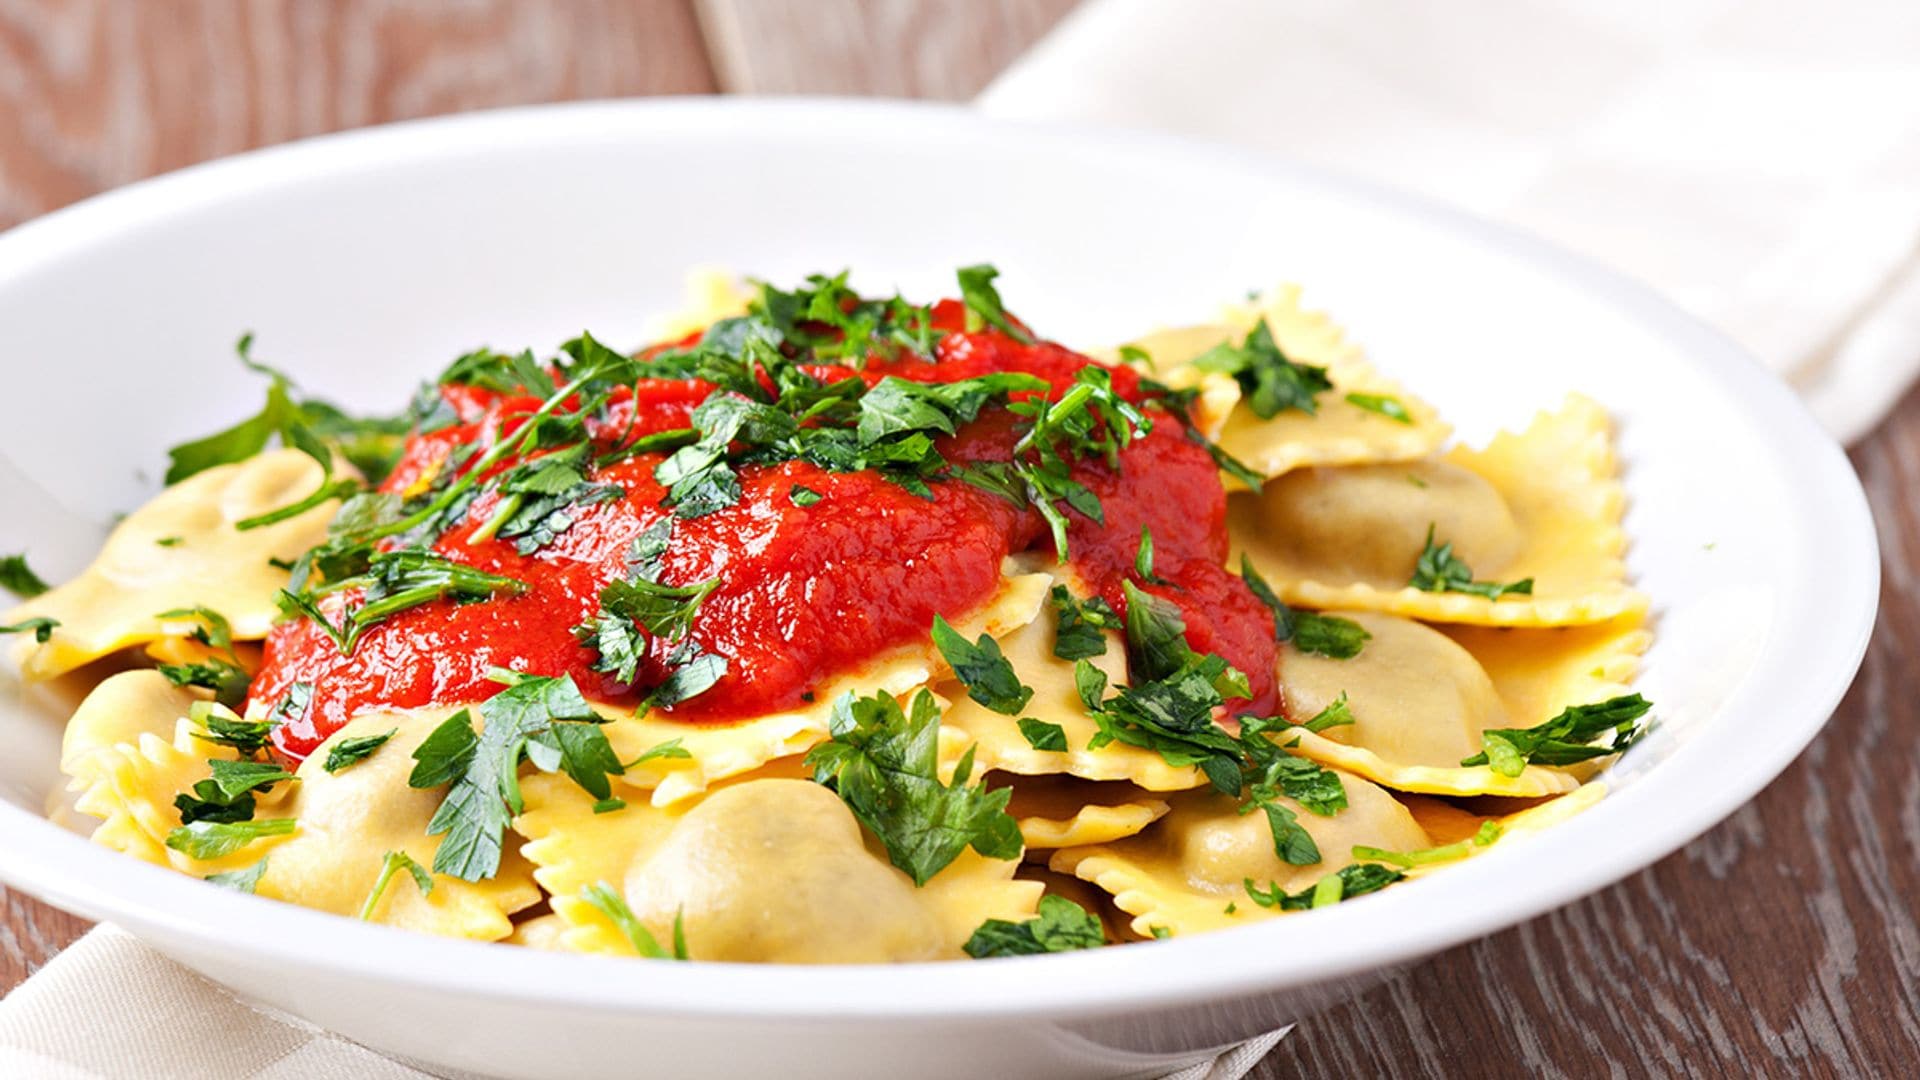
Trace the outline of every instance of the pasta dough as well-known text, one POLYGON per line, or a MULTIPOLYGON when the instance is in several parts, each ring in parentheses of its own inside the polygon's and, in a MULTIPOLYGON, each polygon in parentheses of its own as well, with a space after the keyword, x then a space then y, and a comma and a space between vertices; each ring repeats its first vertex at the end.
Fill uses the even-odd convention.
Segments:
POLYGON ((1174 795, 1168 815, 1142 834, 1109 844, 1063 849, 1052 856, 1050 868, 1089 881, 1112 895, 1117 906, 1133 916, 1132 930, 1148 937, 1157 926, 1177 935, 1217 929, 1278 914, 1253 903, 1244 886, 1249 879, 1264 888, 1270 883, 1293 893, 1352 863, 1351 847, 1362 844, 1393 850, 1416 850, 1429 846, 1429 838, 1410 813, 1387 792, 1357 776, 1342 774, 1349 806, 1327 818, 1313 813, 1291 799, 1280 799, 1315 841, 1323 858, 1310 866, 1288 865, 1275 853, 1272 832, 1264 813, 1240 814, 1236 800, 1208 791, 1174 795))
POLYGON ((1271 484, 1260 495, 1236 494, 1229 505, 1229 529, 1236 557, 1247 556, 1285 602, 1311 608, 1378 611, 1439 622, 1499 626, 1559 626, 1602 622, 1645 610, 1645 597, 1625 586, 1624 537, 1619 525, 1623 499, 1615 474, 1607 417, 1597 404, 1576 394, 1556 413, 1542 413, 1524 432, 1499 434, 1483 451, 1457 447, 1441 460, 1403 467, 1395 484, 1391 468, 1329 469, 1271 484), (1431 525, 1436 544, 1455 543, 1454 555, 1469 564, 1476 581, 1532 581, 1531 594, 1493 598, 1456 591, 1430 592, 1408 585, 1431 525), (1337 533, 1348 538, 1345 544, 1329 541, 1337 533))
POLYGON ((326 538, 326 526, 339 504, 331 500, 285 520, 243 531, 235 523, 290 505, 312 494, 323 481, 320 466, 300 451, 276 449, 232 465, 214 466, 168 488, 119 523, 92 564, 78 577, 12 610, 2 620, 8 623, 45 616, 59 621, 48 642, 37 645, 27 636, 13 643, 24 674, 31 679, 49 679, 126 647, 189 634, 202 623, 190 618, 161 618, 161 612, 205 606, 227 618, 236 639, 261 639, 279 614, 275 599, 288 574, 271 560, 292 560, 326 538))
POLYGON ((676 914, 681 918, 694 958, 812 963, 934 959, 959 955, 959 947, 986 918, 1031 918, 1043 887, 1012 877, 1018 861, 991 860, 967 851, 920 888, 887 861, 837 796, 809 780, 747 778, 716 789, 698 800, 668 808, 634 806, 612 813, 593 815, 589 800, 563 777, 540 776, 525 781, 527 808, 515 827, 530 839, 524 851, 537 864, 536 877, 552 896, 554 912, 570 925, 561 940, 569 950, 626 954, 634 949, 602 913, 580 898, 582 890, 602 882, 621 890, 634 913, 659 941, 669 941, 676 914))
POLYGON ((1431 407, 1379 373, 1326 315, 1300 307, 1298 286, 1283 285, 1250 302, 1226 307, 1222 324, 1158 332, 1132 343, 1150 357, 1154 376, 1174 388, 1199 388, 1195 419, 1203 431, 1229 453, 1263 476, 1275 477, 1302 466, 1401 461, 1422 457, 1439 447, 1451 431, 1431 407), (1325 367, 1333 389, 1317 396, 1315 413, 1287 410, 1262 420, 1244 404, 1239 385, 1231 376, 1199 369, 1190 362, 1216 345, 1240 342, 1263 318, 1284 355, 1295 362, 1325 367), (1404 409, 1407 419, 1404 423, 1355 403, 1352 396, 1390 399, 1404 409))

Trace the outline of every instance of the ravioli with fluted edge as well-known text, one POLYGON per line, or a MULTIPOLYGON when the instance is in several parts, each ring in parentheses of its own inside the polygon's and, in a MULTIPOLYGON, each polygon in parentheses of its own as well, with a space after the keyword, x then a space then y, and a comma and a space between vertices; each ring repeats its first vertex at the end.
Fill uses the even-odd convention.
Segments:
POLYGON ((526 948, 671 962, 896 963, 1057 953, 1220 929, 1358 900, 1508 844, 1535 842, 1603 797, 1605 767, 1648 732, 1652 705, 1631 687, 1650 638, 1645 599, 1626 580, 1619 481, 1606 412, 1581 396, 1478 449, 1454 444, 1437 410, 1367 360, 1339 327, 1286 286, 1229 307, 1218 322, 1152 332, 1115 351, 1084 354, 1040 337, 1004 305, 991 265, 960 268, 954 298, 929 304, 855 290, 848 274, 815 274, 788 288, 706 271, 652 344, 628 353, 582 333, 549 356, 482 349, 455 358, 395 415, 362 417, 309 397, 241 342, 246 370, 268 383, 258 414, 169 451, 168 487, 122 520, 83 575, 51 588, 21 555, 0 555, 0 584, 23 599, 2 625, 25 678, 91 688, 65 725, 56 815, 102 845, 230 890, 404 929, 526 948))

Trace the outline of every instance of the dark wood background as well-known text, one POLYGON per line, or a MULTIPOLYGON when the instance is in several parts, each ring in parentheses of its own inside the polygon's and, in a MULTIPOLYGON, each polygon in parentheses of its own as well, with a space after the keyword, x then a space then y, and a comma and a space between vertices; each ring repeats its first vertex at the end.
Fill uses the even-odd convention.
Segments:
MULTIPOLYGON (((1564 910, 1436 958, 1404 977, 1303 1023, 1261 1066, 1259 1076, 1774 1074, 1912 1074, 1920 1047, 1920 694, 1920 668, 1910 657, 1920 638, 1920 519, 1907 496, 1920 480, 1920 401, 1912 397, 1853 454, 1879 517, 1886 572, 1881 621, 1862 675, 1826 732, 1782 778, 1725 824, 1647 872, 1564 910)), ((568 99, 682 93, 830 93, 966 99, 1057 21, 1074 0, 463 0, 5 0, 0 3, 0 228, 144 176, 262 145, 358 125, 494 106, 568 99)), ((0 989, 10 988, 86 929, 86 923, 20 895, 0 895, 0 989)))

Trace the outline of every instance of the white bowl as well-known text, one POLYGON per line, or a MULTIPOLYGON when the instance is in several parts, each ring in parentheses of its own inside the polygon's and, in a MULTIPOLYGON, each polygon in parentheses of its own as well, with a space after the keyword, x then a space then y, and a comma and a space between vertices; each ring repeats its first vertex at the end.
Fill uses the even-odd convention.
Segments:
POLYGON ((0 237, 0 340, 9 382, 0 427, 0 550, 28 549, 51 572, 83 566, 106 521, 151 493, 165 446, 250 413, 262 389, 230 357, 242 329, 308 388, 362 407, 389 407, 449 358, 478 343, 547 350, 585 326, 609 342, 639 343, 649 315, 675 306, 684 269, 713 263, 775 278, 851 265, 858 284, 928 297, 951 289, 952 267, 991 259, 1013 306, 1048 336, 1089 346, 1198 316, 1249 288, 1292 279, 1348 326, 1376 359, 1478 440, 1579 388, 1619 417, 1635 578, 1654 599, 1658 636, 1639 686, 1657 704, 1658 730, 1610 770, 1611 797, 1542 840, 1513 843, 1433 877, 1311 914, 1166 942, 1023 960, 835 969, 605 960, 432 939, 225 892, 96 847, 42 819, 63 714, 49 693, 15 687, 0 700, 0 877, 54 904, 125 926, 165 953, 244 994, 375 1046, 452 1067, 523 1076, 774 1072, 783 1075, 1150 1075, 1319 1008, 1390 967, 1548 911, 1644 867, 1719 821, 1773 778, 1817 732, 1854 674, 1875 616, 1878 564, 1871 517, 1847 461, 1787 390, 1721 338, 1635 285, 1492 225, 1274 161, 1147 135, 1011 125, 953 109, 868 103, 691 101, 583 105, 500 112, 329 137, 181 171, 56 213, 0 237))

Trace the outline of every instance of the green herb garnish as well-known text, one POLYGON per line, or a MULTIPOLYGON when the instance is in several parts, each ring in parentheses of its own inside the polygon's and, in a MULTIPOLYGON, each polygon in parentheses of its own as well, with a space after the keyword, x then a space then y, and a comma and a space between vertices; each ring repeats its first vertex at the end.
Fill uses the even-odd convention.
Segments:
POLYGON ((1462 766, 1489 765, 1495 772, 1508 777, 1519 776, 1528 763, 1561 766, 1624 752, 1643 736, 1648 727, 1637 722, 1651 709, 1651 703, 1638 693, 1614 697, 1601 703, 1571 706, 1552 719, 1528 729, 1490 729, 1482 732, 1483 752, 1462 760, 1462 766), (1609 733, 1612 737, 1602 744, 1593 741, 1609 733))
POLYGON ((676 912, 673 931, 673 947, 671 953, 663 948, 652 933, 642 924, 621 895, 605 882, 600 882, 582 889, 581 898, 609 919, 625 936, 642 957, 652 959, 685 961, 690 959, 684 932, 682 913, 676 912))
POLYGON ((1356 392, 1347 394, 1344 399, 1352 405, 1375 413, 1402 424, 1412 425, 1414 421, 1406 407, 1398 398, 1391 396, 1356 392))
POLYGON ((1041 897, 1035 918, 1018 923, 999 919, 988 919, 974 932, 963 946, 963 950, 973 958, 1031 955, 1100 947, 1106 943, 1100 920, 1071 900, 1055 895, 1041 897))
POLYGON ((1469 566, 1453 554, 1451 542, 1435 545, 1435 525, 1430 524, 1424 547, 1417 560, 1415 571, 1409 583, 1414 588, 1432 592, 1460 592, 1496 600, 1507 595, 1531 595, 1533 588, 1533 579, 1529 578, 1506 584, 1475 581, 1469 566))
POLYGON ((984 632, 975 642, 970 642, 937 614, 931 627, 932 640, 953 670, 955 677, 967 687, 969 697, 984 707, 1004 715, 1017 716, 1033 696, 1033 689, 1023 684, 993 638, 984 632))
POLYGON ((984 857, 1006 860, 1018 859, 1024 846, 1014 819, 1005 811, 1012 790, 966 786, 975 756, 971 748, 960 758, 949 784, 941 783, 937 770, 939 715, 933 696, 923 689, 914 695, 908 712, 888 693, 860 699, 849 691, 834 702, 829 723, 832 739, 815 747, 805 759, 816 780, 834 790, 868 830, 884 843, 893 864, 922 886, 970 846, 984 857))
POLYGON ((174 829, 166 836, 166 846, 199 860, 214 860, 231 854, 263 837, 291 834, 297 825, 294 818, 227 822, 198 820, 174 829))
POLYGON ((29 567, 24 553, 0 556, 0 586, 25 600, 41 595, 51 587, 29 567))
POLYGON ((435 884, 429 871, 404 851, 395 850, 384 853, 381 869, 369 893, 358 912, 356 917, 363 921, 370 921, 384 893, 399 870, 406 869, 423 897, 431 895, 435 884))
POLYGON ((1262 318, 1240 344, 1221 343, 1191 361, 1200 369, 1232 375, 1240 383, 1248 405, 1259 418, 1269 419, 1288 408, 1312 415, 1317 413, 1316 395, 1332 389, 1326 367, 1294 362, 1277 345, 1266 320, 1262 318))
POLYGON ((1346 867, 1321 879, 1315 886, 1290 895, 1271 882, 1264 890, 1256 886, 1250 877, 1242 884, 1249 895, 1259 906, 1287 911, 1297 911, 1329 906, 1342 900, 1376 891, 1405 878, 1404 873, 1375 863, 1358 863, 1346 867))
POLYGON ((388 742, 397 732, 397 728, 380 734, 346 738, 331 745, 323 764, 324 771, 332 775, 364 760, 388 742))

